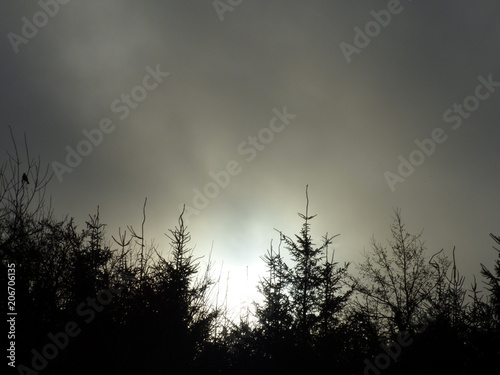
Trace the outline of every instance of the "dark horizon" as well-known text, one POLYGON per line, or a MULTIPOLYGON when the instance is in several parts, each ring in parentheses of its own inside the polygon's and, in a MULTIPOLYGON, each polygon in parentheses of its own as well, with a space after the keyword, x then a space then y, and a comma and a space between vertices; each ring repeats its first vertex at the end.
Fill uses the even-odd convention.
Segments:
MULTIPOLYGON (((13 157, 1 168, 0 245, 0 267, 8 288, 1 309, 7 312, 7 365, 12 372, 20 374, 94 373, 277 374, 334 371, 340 374, 360 374, 483 373, 500 360, 500 253, 495 265, 481 266, 480 281, 488 286, 485 291, 466 285, 453 253, 451 258, 442 252, 428 254, 421 233, 409 232, 399 209, 394 211, 390 228, 392 236, 386 245, 375 239, 353 275, 350 263, 338 263, 332 243, 338 235, 324 235, 320 240, 311 235, 317 217, 310 210, 307 186, 305 210, 298 215, 304 224, 295 234, 279 232, 279 241, 259 257, 267 269, 256 288, 262 299, 234 320, 225 297, 213 299, 220 291, 220 283, 210 263, 204 268, 196 252, 182 212, 175 227, 169 230, 170 252, 164 259, 162 251, 149 243, 144 224, 140 229, 129 227, 117 237, 107 235, 99 211, 89 216, 85 231, 80 232, 70 216, 61 221, 54 218, 41 197, 50 177, 40 172, 31 174, 31 180, 17 168, 22 158, 13 157)), ((500 247, 500 236, 489 234, 493 243, 500 247)), ((34 159, 29 164, 29 170, 37 170, 38 165, 34 159)))

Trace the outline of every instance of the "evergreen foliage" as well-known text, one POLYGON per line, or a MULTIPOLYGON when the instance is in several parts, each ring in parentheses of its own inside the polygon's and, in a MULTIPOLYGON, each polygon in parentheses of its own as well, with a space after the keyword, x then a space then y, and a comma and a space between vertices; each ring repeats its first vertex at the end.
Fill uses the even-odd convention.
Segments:
MULTIPOLYGON (((481 374, 500 361, 500 256, 492 270, 481 264, 481 275, 487 289, 483 292, 475 283, 468 290, 457 267, 454 248, 451 260, 441 252, 429 255, 420 234, 414 235, 407 231, 400 212, 396 209, 387 248, 372 239, 372 249, 358 266, 359 277, 349 273, 349 264, 339 265, 332 247, 334 236, 325 235, 317 246, 311 234, 311 222, 316 216, 309 214, 309 199, 306 186, 306 207, 300 232, 292 238, 279 231, 278 248, 271 247, 261 258, 268 269, 257 287, 263 298, 251 317, 232 323, 211 300, 211 292, 216 285, 211 276, 211 263, 203 270, 190 245, 191 236, 181 214, 177 226, 169 231, 171 250, 167 257, 145 239, 146 201, 140 233, 130 227, 109 240, 97 209, 80 231, 72 218, 56 219, 43 196, 51 176, 41 170, 37 161, 30 159, 26 146, 26 157, 20 157, 17 148, 0 170, 0 271, 4 276, 12 263, 16 269, 16 316, 16 374, 78 374, 101 373, 137 374, 293 374, 316 373, 357 374, 365 373, 410 374, 481 374), (61 335, 67 336, 54 355, 47 348, 61 335), (31 183, 22 183, 22 165, 31 183)), ((1 298, 1 311, 7 311, 7 299, 1 298)), ((490 235, 496 244, 500 246, 500 236, 490 235)))

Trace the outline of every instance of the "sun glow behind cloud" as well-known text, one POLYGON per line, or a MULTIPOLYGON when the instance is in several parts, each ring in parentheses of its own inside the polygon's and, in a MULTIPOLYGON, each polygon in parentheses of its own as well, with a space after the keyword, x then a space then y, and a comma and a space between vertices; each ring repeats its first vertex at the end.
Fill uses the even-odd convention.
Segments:
MULTIPOLYGON (((497 93, 392 194, 388 188, 382 173, 397 168, 397 155, 407 155, 414 147, 414 139, 427 137, 433 128, 443 125, 442 112, 473 90, 477 76, 496 71, 498 51, 492 47, 500 34, 493 14, 485 5, 446 1, 424 5, 416 1, 348 65, 337 45, 342 41, 352 41, 354 26, 366 23, 375 2, 284 1, 246 2, 220 22, 210 2, 118 1, 70 2, 18 55, 6 50, 2 108, 6 121, 35 141, 35 149, 47 162, 64 160, 66 145, 74 146, 82 137, 82 130, 96 127, 102 117, 114 116, 109 103, 141 82, 146 66, 158 64, 172 75, 123 121, 116 121, 117 129, 60 183, 50 186, 59 215, 69 214, 83 222, 98 204, 110 225, 110 234, 116 234, 117 227, 140 226, 143 198, 148 197, 147 233, 163 244, 163 252, 169 252, 163 233, 175 225, 181 204, 192 204, 193 188, 201 189, 210 179, 209 173, 223 169, 228 161, 237 160, 243 169, 189 224, 197 254, 207 257, 213 240, 213 258, 224 280, 229 272, 229 293, 236 306, 253 292, 259 276, 266 275, 260 256, 279 239, 274 227, 291 236, 299 233, 302 223, 296 212, 305 212, 304 187, 310 184, 310 213, 319 215, 310 223, 317 244, 325 233, 340 234, 337 260, 358 262, 372 235, 384 243, 394 207, 399 206, 413 233, 423 229, 430 251, 457 248, 458 260, 468 267, 465 274, 477 273, 479 261, 488 265, 494 257, 487 233, 496 231, 500 217, 494 206, 498 183, 493 172, 497 166, 497 93), (273 109, 285 106, 298 117, 249 163, 237 150, 238 145, 269 124, 273 109)), ((11 3, 12 12, 1 16, 4 31, 19 30, 21 17, 34 11, 26 5, 11 3)), ((5 132, 0 141, 6 150, 9 139, 5 132)))

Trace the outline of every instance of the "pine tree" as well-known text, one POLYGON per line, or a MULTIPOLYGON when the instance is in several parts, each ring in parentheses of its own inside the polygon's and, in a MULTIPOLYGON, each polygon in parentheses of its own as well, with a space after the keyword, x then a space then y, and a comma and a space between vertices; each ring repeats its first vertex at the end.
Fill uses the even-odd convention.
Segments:
POLYGON ((264 304, 257 309, 260 326, 265 341, 275 346, 266 353, 271 356, 277 353, 286 353, 291 360, 284 360, 276 365, 283 372, 285 362, 289 369, 307 368, 311 370, 310 366, 318 365, 317 359, 328 351, 327 344, 340 326, 342 310, 347 302, 351 292, 346 286, 348 263, 341 267, 334 260, 333 252, 331 258, 328 249, 334 237, 325 235, 320 246, 314 244, 310 231, 310 221, 317 215, 309 215, 309 204, 308 189, 306 185, 306 207, 305 214, 299 213, 299 217, 304 220, 300 233, 293 239, 280 232, 280 245, 276 253, 272 249, 262 258, 267 265, 269 276, 263 279, 259 290, 264 295, 264 304), (291 262, 290 267, 286 264, 280 250, 283 243, 291 262))
POLYGON ((213 328, 218 312, 210 307, 208 298, 211 287, 213 283, 207 270, 199 279, 195 278, 199 271, 198 258, 194 258, 193 251, 189 246, 191 236, 184 223, 183 212, 178 219, 179 225, 172 230, 168 236, 171 242, 172 252, 172 259, 168 260, 159 255, 159 261, 154 265, 151 282, 154 291, 151 308, 155 324, 150 327, 156 332, 151 332, 152 337, 156 337, 157 346, 150 357, 159 362, 158 369, 166 362, 165 353, 167 353, 171 361, 169 369, 177 371, 186 370, 193 367, 206 346, 210 344, 213 328))
POLYGON ((260 337, 260 347, 263 357, 270 359, 274 362, 279 362, 286 359, 287 354, 286 349, 290 343, 293 318, 290 310, 291 304, 290 299, 288 294, 289 290, 289 270, 280 252, 281 241, 277 251, 273 250, 272 242, 266 255, 261 257, 268 269, 268 276, 262 279, 258 288, 264 299, 262 304, 256 304, 256 315, 258 320, 260 337))
MULTIPOLYGON (((495 263, 493 271, 491 271, 481 263, 481 273, 486 279, 487 286, 490 293, 490 299, 492 308, 493 318, 494 323, 496 326, 497 330, 500 330, 500 249, 493 247, 498 253, 499 251, 499 256, 495 263)), ((500 236, 496 236, 490 233, 490 235, 496 244, 500 245, 500 236)))
POLYGON ((304 221, 299 235, 296 235, 294 240, 280 233, 281 238, 285 243, 287 249, 294 264, 289 270, 290 292, 292 306, 292 310, 294 314, 294 326, 300 346, 310 346, 314 329, 319 320, 319 315, 320 287, 322 283, 322 270, 321 263, 323 259, 323 254, 326 248, 331 242, 331 238, 325 238, 323 243, 320 247, 315 247, 310 234, 310 225, 309 221, 317 215, 309 216, 308 212, 309 200, 306 187, 306 214, 298 214, 304 221))

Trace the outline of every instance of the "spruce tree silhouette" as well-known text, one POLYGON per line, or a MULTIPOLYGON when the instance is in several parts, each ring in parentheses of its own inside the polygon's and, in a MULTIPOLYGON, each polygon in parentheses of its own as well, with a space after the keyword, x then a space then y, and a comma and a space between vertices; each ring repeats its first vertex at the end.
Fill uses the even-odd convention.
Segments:
POLYGON ((263 258, 269 271, 269 276, 261 281, 259 289, 264 298, 264 303, 257 306, 257 316, 259 320, 260 348, 263 352, 262 357, 266 359, 276 373, 309 373, 331 368, 332 359, 325 353, 331 353, 331 337, 336 335, 341 325, 340 315, 348 300, 352 290, 347 284, 347 264, 340 268, 333 260, 333 251, 330 258, 328 248, 336 236, 324 235, 320 247, 314 244, 310 231, 310 222, 316 215, 309 215, 309 205, 308 186, 306 186, 306 201, 305 214, 297 213, 304 222, 299 234, 293 239, 279 231, 280 241, 277 253, 271 248, 263 258), (286 265, 280 249, 283 243, 292 261, 291 265, 286 265))
MULTIPOLYGON (((492 247, 497 251, 499 256, 494 267, 494 271, 490 271, 485 265, 481 264, 481 274, 486 278, 486 282, 489 290, 491 294, 491 302, 493 306, 494 320, 497 326, 500 325, 500 248, 492 247)), ((490 237, 494 240, 496 244, 500 245, 500 236, 496 236, 490 233, 490 237)), ((496 328, 500 330, 500 327, 496 328)))
MULTIPOLYGON (((16 320, 23 323, 16 325, 16 364, 18 373, 69 374, 109 373, 130 374, 273 374, 333 373, 343 375, 375 373, 374 367, 366 371, 365 360, 385 367, 384 358, 390 358, 390 366, 379 373, 386 374, 483 374, 500 362, 500 256, 491 268, 480 264, 486 290, 480 290, 475 283, 468 291, 456 265, 454 250, 452 262, 439 252, 427 260, 420 237, 406 232, 398 211, 392 226, 393 236, 388 249, 373 241, 374 251, 360 267, 367 277, 363 280, 347 275, 348 264, 338 266, 330 247, 334 238, 325 234, 319 246, 315 245, 311 234, 308 189, 306 185, 306 208, 300 233, 291 238, 278 231, 280 242, 276 250, 272 245, 262 258, 268 271, 257 287, 264 300, 256 305, 256 321, 241 320, 239 325, 211 304, 209 298, 213 282, 208 268, 200 273, 199 262, 189 245, 190 235, 180 214, 178 224, 169 234, 172 250, 170 259, 163 258, 154 245, 147 247, 144 235, 145 205, 142 231, 137 233, 130 228, 130 238, 119 230, 118 247, 109 245, 98 211, 79 229, 72 218, 55 219, 44 199, 45 188, 50 180, 50 168, 44 173, 39 163, 29 157, 25 137, 25 155, 21 157, 13 136, 14 150, 0 167, 0 273, 5 275, 15 263, 16 320), (55 352, 52 337, 59 337, 71 321, 82 331, 55 352), (398 351, 392 340, 404 328, 410 345, 398 351), (414 322, 429 316, 426 329, 415 329, 414 322), (465 298, 466 292, 472 293, 470 301, 465 298), (25 165, 30 176, 20 170, 25 165)), ((8 311, 8 300, 3 293, 0 303, 0 310, 8 311)), ((497 246, 500 236, 490 235, 497 246)))

